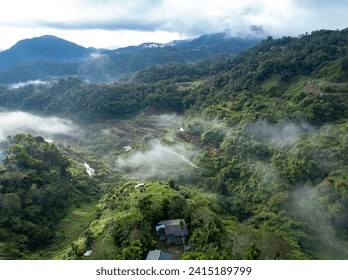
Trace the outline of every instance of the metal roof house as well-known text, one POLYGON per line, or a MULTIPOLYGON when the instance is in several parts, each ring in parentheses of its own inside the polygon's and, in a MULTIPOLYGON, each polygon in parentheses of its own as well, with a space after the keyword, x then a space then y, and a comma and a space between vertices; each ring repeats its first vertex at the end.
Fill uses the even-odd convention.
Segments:
POLYGON ((152 250, 151 252, 150 250, 147 256, 146 260, 172 260, 173 256, 173 255, 167 252, 166 252, 159 250, 152 250))
POLYGON ((167 243, 172 244, 182 244, 186 239, 188 235, 187 225, 186 224, 185 220, 181 219, 178 219, 174 220, 168 220, 160 221, 156 227, 156 232, 160 240, 167 241, 167 243))

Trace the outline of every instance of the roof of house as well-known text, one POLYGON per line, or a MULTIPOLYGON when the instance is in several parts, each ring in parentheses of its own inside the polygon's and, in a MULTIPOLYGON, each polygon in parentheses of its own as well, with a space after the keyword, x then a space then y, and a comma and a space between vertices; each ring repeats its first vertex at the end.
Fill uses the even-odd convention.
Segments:
POLYGON ((154 228, 156 228, 156 231, 158 231, 163 228, 164 230, 165 226, 166 225, 161 224, 159 225, 158 225, 154 228))
POLYGON ((135 188, 138 188, 143 187, 146 185, 144 183, 140 183, 136 185, 135 184, 135 188))
POLYGON ((91 250, 87 250, 84 254, 83 256, 90 256, 91 255, 93 251, 91 250))
MULTIPOLYGON (((173 235, 177 236, 188 235, 188 232, 186 223, 184 219, 177 219, 175 220, 167 220, 161 221, 157 224, 165 226, 164 227, 164 231, 166 235, 173 235)), ((157 231, 157 226, 156 229, 157 231)))
POLYGON ((146 260, 171 260, 173 257, 174 256, 170 253, 159 250, 152 250, 151 252, 150 250, 147 256, 146 260))

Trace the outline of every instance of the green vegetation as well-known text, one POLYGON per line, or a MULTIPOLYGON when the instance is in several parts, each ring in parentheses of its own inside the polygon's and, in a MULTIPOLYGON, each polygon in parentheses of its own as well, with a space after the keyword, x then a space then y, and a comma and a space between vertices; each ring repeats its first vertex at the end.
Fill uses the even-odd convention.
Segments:
POLYGON ((6 157, 4 163, 1 167, 0 188, 0 206, 1 216, 0 220, 1 230, 0 257, 8 259, 26 258, 26 254, 43 248, 52 242, 56 237, 57 224, 66 214, 69 207, 74 203, 78 204, 97 196, 98 192, 93 181, 86 181, 87 176, 73 172, 73 167, 54 145, 48 143, 41 137, 33 137, 29 135, 18 135, 12 138, 8 138, 6 150, 6 157))
POLYGON ((88 178, 82 167, 62 156, 58 149, 39 138, 21 135, 10 139, 7 155, 0 176, 1 190, 1 233, 0 258, 26 258, 28 252, 42 249, 42 256, 66 259, 82 259, 85 250, 93 250, 90 259, 144 259, 148 251, 157 248, 172 249, 159 241, 155 232, 155 225, 162 219, 185 219, 188 226, 190 249, 175 256, 184 259, 348 259, 348 229, 348 66, 348 29, 340 31, 321 30, 295 38, 267 39, 236 57, 227 57, 195 64, 158 66, 141 71, 129 81, 110 84, 88 84, 72 77, 48 86, 30 86, 17 89, 1 88, 0 101, 5 108, 67 116, 87 126, 89 131, 88 140, 76 140, 73 144, 97 161, 104 161, 107 169, 99 178, 88 178), (166 169, 168 164, 154 165, 163 151, 179 160, 182 168, 195 175, 175 178, 166 169), (49 197, 48 190, 55 194, 48 212, 41 211, 36 202, 28 202, 34 183, 49 197), (158 123, 152 115, 169 112, 183 115, 180 122, 166 127, 158 123), (104 192, 98 204, 98 214, 92 222, 94 205, 85 203, 97 195, 96 187, 104 192), (27 222, 38 223, 49 231, 43 233, 32 231, 27 222), (130 160, 123 177, 117 162, 120 158, 130 160), (47 254, 44 250, 54 240, 58 246, 47 254), (43 218, 39 221, 31 220, 33 211, 43 218), (61 242, 56 234, 56 228, 64 231, 61 242), (66 223, 73 220, 76 215, 84 217, 80 222, 66 223), (122 148, 132 142, 132 150, 126 152, 122 148), (187 149, 194 147, 196 154, 184 153, 187 149), (159 150, 152 143, 154 138, 158 139, 159 150), (74 203, 81 206, 81 210, 71 207, 74 203), (37 236, 46 243, 37 244, 37 236), (144 187, 135 187, 142 180, 144 187), (150 170, 155 170, 158 174, 150 174, 150 170), (152 167, 143 170, 144 164, 152 167))
POLYGON ((68 210, 66 215, 57 225, 57 234, 55 239, 53 243, 46 248, 33 253, 28 255, 28 259, 62 259, 65 257, 66 251, 68 251, 73 242, 81 236, 83 236, 89 225, 97 216, 97 206, 95 201, 90 203, 84 203, 78 207, 74 206, 74 207, 68 210))

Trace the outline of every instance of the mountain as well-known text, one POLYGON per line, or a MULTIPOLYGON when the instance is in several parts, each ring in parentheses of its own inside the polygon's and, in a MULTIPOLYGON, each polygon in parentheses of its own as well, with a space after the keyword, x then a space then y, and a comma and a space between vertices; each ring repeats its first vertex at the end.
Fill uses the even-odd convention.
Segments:
POLYGON ((252 37, 241 37, 231 36, 226 32, 219 32, 221 33, 207 34, 193 39, 181 40, 177 40, 164 44, 159 44, 154 42, 150 43, 145 43, 138 46, 132 46, 111 51, 113 54, 142 52, 146 49, 156 49, 160 48, 169 49, 175 49, 185 53, 186 59, 197 60, 202 59, 202 55, 207 55, 211 57, 215 56, 237 54, 244 50, 253 46, 260 42, 260 38, 252 37))
POLYGON ((60 63, 77 61, 88 56, 92 51, 76 44, 51 35, 45 35, 45 36, 22 40, 17 43, 9 49, 0 53, 0 70, 3 70, 24 63, 40 61, 48 61, 60 63))
POLYGON ((190 51, 190 50, 197 51, 205 48, 207 50, 213 51, 217 54, 235 54, 239 53, 241 49, 245 49, 245 47, 251 47, 257 44, 261 39, 254 37, 240 37, 232 36, 227 32, 219 32, 221 33, 210 34, 204 35, 194 39, 190 40, 180 40, 169 43, 166 45, 171 45, 176 47, 180 49, 190 51))
MULTIPOLYGON (((185 249, 180 246, 167 246, 169 252, 183 259, 348 259, 348 28, 340 31, 321 30, 297 37, 269 38, 236 56, 222 57, 196 63, 181 63, 152 67, 139 71, 131 80, 106 84, 90 84, 75 78, 62 79, 48 85, 33 85, 16 88, 1 86, 0 103, 4 110, 21 110, 39 114, 69 118, 80 124, 85 132, 72 139, 53 140, 58 150, 41 139, 25 136, 10 137, 1 149, 8 155, 0 169, 0 240, 0 258, 17 258, 84 259, 86 250, 93 251, 92 259, 145 259, 148 252, 164 245, 156 237, 156 225, 162 220, 185 219, 189 234, 185 249), (90 179, 84 169, 84 162, 96 167, 96 176, 90 179), (92 200, 94 194, 102 196, 98 202, 92 200)), ((162 45, 145 45, 145 49, 162 50, 162 45)))
POLYGON ((131 46, 114 50, 101 50, 90 48, 86 48, 62 39, 48 35, 36 38, 23 40, 19 42, 9 49, 0 53, 0 83, 12 83, 38 79, 49 79, 53 77, 70 76, 77 76, 85 80, 92 82, 108 82, 117 80, 124 76, 144 69, 151 66, 160 65, 164 65, 172 63, 182 63, 195 62, 220 56, 235 55, 245 50, 258 43, 260 39, 253 37, 249 38, 235 37, 229 36, 227 32, 223 32, 203 36, 189 40, 174 41, 167 44, 145 43, 138 46, 131 46), (40 72, 39 68, 46 69, 40 72))

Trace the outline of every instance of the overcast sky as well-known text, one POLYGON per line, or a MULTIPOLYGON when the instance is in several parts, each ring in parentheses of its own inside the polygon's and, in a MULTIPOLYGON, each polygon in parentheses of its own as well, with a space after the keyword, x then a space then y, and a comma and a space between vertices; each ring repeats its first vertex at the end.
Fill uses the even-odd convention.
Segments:
POLYGON ((348 0, 10 0, 1 2, 0 9, 0 50, 8 49, 19 40, 49 34, 57 36, 87 47, 107 48, 112 49, 123 46, 136 45, 146 42, 154 42, 163 43, 178 39, 192 38, 204 34, 223 31, 229 28, 234 34, 241 30, 247 30, 250 25, 261 26, 267 34, 277 37, 282 36, 296 36, 302 33, 320 29, 340 29, 348 27, 348 0))

